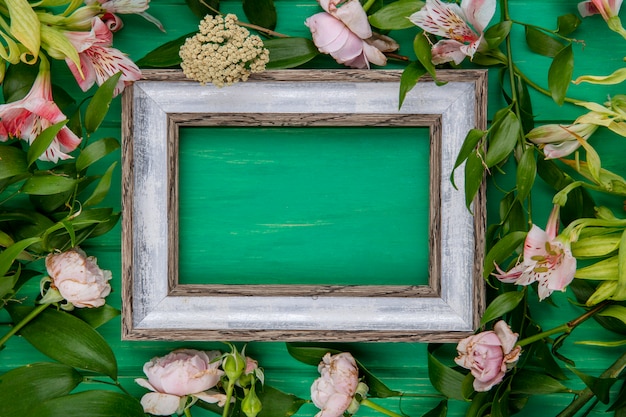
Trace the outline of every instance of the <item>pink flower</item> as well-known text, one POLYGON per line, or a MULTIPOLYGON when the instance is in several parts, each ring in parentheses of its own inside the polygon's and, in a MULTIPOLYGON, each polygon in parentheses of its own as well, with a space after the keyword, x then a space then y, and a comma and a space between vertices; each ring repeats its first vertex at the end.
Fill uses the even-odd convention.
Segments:
POLYGON ((578 3, 578 10, 582 17, 587 17, 596 14, 601 14, 604 20, 607 21, 612 17, 614 17, 618 15, 622 2, 622 0, 589 0, 578 3))
POLYGON ((315 380, 311 388, 311 398, 316 407, 322 410, 314 417, 339 417, 349 408, 356 392, 359 381, 358 368, 355 360, 350 353, 346 352, 334 355, 326 353, 318 367, 321 377, 315 380))
POLYGON ((45 262, 48 273, 52 282, 52 287, 57 289, 63 298, 77 308, 90 307, 99 307, 105 304, 105 297, 109 295, 111 288, 108 282, 112 276, 111 271, 103 270, 98 267, 96 258, 87 256, 79 247, 68 251, 47 256, 45 262))
POLYGON ((101 85, 113 75, 121 71, 122 73, 113 95, 121 93, 126 85, 141 78, 141 71, 127 56, 120 51, 111 47, 113 35, 110 29, 101 19, 96 17, 92 21, 92 28, 90 32, 63 32, 78 52, 81 66, 80 71, 70 59, 66 57, 66 62, 82 90, 86 91, 95 83, 101 85))
POLYGON ((466 56, 472 58, 482 43, 485 29, 495 12, 496 0, 462 0, 460 8, 456 3, 445 3, 439 0, 427 0, 422 9, 410 16, 410 21, 428 33, 445 38, 434 45, 432 51, 432 60, 435 65, 453 61, 458 65, 464 60, 466 56))
POLYGON ((370 63, 382 66, 386 64, 387 60, 383 52, 390 52, 399 48, 398 44, 392 39, 386 36, 372 33, 365 11, 358 0, 320 0, 320 4, 325 11, 306 18, 305 24, 311 31, 314 43, 322 53, 330 54, 338 63, 355 68, 370 68, 370 63))
POLYGON ((582 143, 577 139, 587 140, 597 130, 598 125, 587 123, 576 123, 569 125, 565 125, 549 124, 532 129, 526 136, 531 142, 541 145, 546 159, 562 158, 570 154, 580 147, 582 143))
MULTIPOLYGON (((44 129, 67 119, 53 100, 52 96, 49 64, 47 60, 42 57, 37 78, 28 94, 22 99, 9 103, 0 105, 0 141, 5 141, 10 137, 22 139, 31 144, 44 129)), ((72 157, 66 153, 73 151, 80 144, 81 139, 68 128, 64 126, 59 132, 48 148, 39 158, 40 160, 56 162, 60 159, 68 159, 72 157)))
POLYGON ((474 378, 473 386, 476 391, 487 391, 497 384, 501 382, 507 370, 511 369, 518 361, 521 351, 521 347, 516 345, 518 334, 512 332, 508 325, 503 321, 499 321, 494 326, 494 331, 487 331, 465 338, 458 343, 457 348, 458 356, 454 359, 458 365, 470 370, 474 378))
POLYGON ((114 20, 115 22, 114 31, 121 29, 122 25, 121 21, 115 14, 138 14, 150 22, 156 25, 160 30, 164 30, 163 26, 160 21, 149 14, 145 12, 149 7, 150 0, 85 0, 86 4, 91 5, 98 4, 106 13, 107 19, 102 19, 106 21, 114 20))
POLYGON ((540 300, 546 298, 555 290, 563 291, 573 279, 576 271, 576 261, 571 252, 569 240, 557 236, 559 209, 559 205, 555 205, 549 218, 545 232, 534 224, 528 233, 524 244, 523 261, 507 272, 503 271, 496 265, 498 273, 494 275, 502 282, 520 285, 529 285, 537 281, 539 285, 538 292, 540 300))
POLYGON ((141 403, 145 412, 156 415, 170 415, 174 413, 182 414, 187 402, 187 396, 195 397, 207 402, 223 406, 226 400, 226 395, 209 390, 216 386, 224 372, 219 369, 222 360, 217 360, 220 356, 220 352, 216 351, 207 352, 190 349, 178 349, 163 357, 156 357, 144 365, 143 370, 148 379, 135 379, 136 384, 153 391, 142 396, 141 403))

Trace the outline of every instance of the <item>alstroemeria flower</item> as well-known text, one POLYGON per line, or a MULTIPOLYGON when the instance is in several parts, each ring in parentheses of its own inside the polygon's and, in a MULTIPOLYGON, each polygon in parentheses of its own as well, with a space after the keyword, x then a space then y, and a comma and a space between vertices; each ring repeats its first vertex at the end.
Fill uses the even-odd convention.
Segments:
POLYGON ((578 3, 578 10, 582 17, 587 17, 596 14, 601 14, 604 20, 607 21, 612 17, 617 16, 619 12, 622 2, 622 0, 589 0, 578 3))
POLYGON ((576 258, 572 256, 569 239, 563 236, 557 236, 560 206, 554 205, 545 231, 533 224, 525 239, 523 255, 523 260, 509 271, 504 273, 496 264, 497 273, 494 274, 500 281, 520 285, 528 285, 538 281, 538 292, 540 300, 546 299, 554 290, 564 291, 567 285, 573 280, 576 269, 576 258))
POLYGON ((526 136, 531 142, 541 145, 546 159, 553 159, 565 157, 578 149, 581 145, 579 138, 586 141, 597 129, 599 125, 588 123, 576 123, 569 125, 549 124, 532 129, 526 136))
POLYGON ((370 63, 381 66, 386 65, 387 59, 383 52, 389 52, 397 50, 399 46, 394 40, 386 36, 372 33, 365 11, 358 0, 320 0, 320 4, 325 11, 311 16, 305 21, 305 25, 311 30, 313 41, 320 52, 330 54, 338 63, 355 68, 370 68, 370 63))
POLYGON ((496 11, 496 0, 462 0, 460 7, 454 3, 446 3, 439 0, 427 0, 425 5, 417 12, 409 17, 410 21, 428 33, 445 38, 437 42, 432 49, 432 61, 435 65, 453 61, 458 65, 464 60, 466 56, 472 58, 483 42, 485 29, 496 11))
MULTIPOLYGON (((37 77, 28 94, 20 100, 0 105, 0 141, 6 141, 9 137, 22 139, 31 144, 43 130, 67 119, 53 100, 51 88, 50 70, 48 61, 42 56, 37 77)), ((71 158, 67 153, 73 151, 82 140, 65 125, 56 136, 48 148, 39 158, 41 160, 55 162, 71 158)))
POLYGON ((67 57, 66 63, 83 91, 87 91, 94 83, 101 85, 113 75, 121 71, 122 74, 114 91, 114 95, 121 93, 126 85, 141 78, 141 72, 134 62, 119 50, 111 47, 113 35, 108 26, 99 18, 93 18, 92 23, 92 28, 90 32, 63 32, 79 53, 81 68, 83 76, 75 64, 67 57))
POLYGON ((149 14, 145 12, 149 7, 150 0, 84 0, 87 5, 99 4, 104 11, 114 16, 117 23, 115 27, 117 31, 122 28, 121 21, 114 14, 138 14, 150 22, 156 25, 160 30, 165 31, 160 21, 149 14))

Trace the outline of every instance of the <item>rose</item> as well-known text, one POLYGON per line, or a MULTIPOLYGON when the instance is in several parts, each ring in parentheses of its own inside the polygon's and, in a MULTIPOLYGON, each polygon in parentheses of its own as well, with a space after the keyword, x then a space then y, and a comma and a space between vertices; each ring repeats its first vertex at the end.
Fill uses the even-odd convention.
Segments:
POLYGON ((336 355, 326 354, 318 366, 318 370, 321 374, 320 378, 316 379, 311 387, 311 398, 316 407, 322 410, 314 417, 339 417, 350 407, 357 389, 359 381, 358 368, 355 360, 350 353, 345 352, 336 355))
POLYGON ((216 386, 224 372, 220 370, 221 360, 216 359, 221 356, 220 351, 211 351, 207 352, 190 349, 182 349, 171 352, 167 356, 154 358, 144 365, 143 370, 148 379, 136 379, 135 382, 151 391, 142 397, 141 402, 145 412, 156 415, 170 415, 176 412, 181 415, 187 403, 187 396, 197 397, 207 402, 223 406, 226 398, 224 394, 207 390, 216 386))
POLYGON ((512 332, 508 325, 503 321, 499 321, 494 325, 494 329, 470 336, 460 341, 457 346, 459 356, 454 359, 458 365, 470 370, 475 379, 473 384, 475 391, 487 391, 502 380, 507 370, 511 369, 519 359, 521 347, 516 345, 518 334, 512 332))
POLYGON ((108 282, 112 275, 110 271, 99 268, 95 257, 88 257, 79 247, 65 252, 51 254, 46 257, 45 262, 48 274, 52 282, 51 287, 57 289, 63 298, 76 307, 99 307, 105 304, 105 297, 110 293, 111 288, 108 282))

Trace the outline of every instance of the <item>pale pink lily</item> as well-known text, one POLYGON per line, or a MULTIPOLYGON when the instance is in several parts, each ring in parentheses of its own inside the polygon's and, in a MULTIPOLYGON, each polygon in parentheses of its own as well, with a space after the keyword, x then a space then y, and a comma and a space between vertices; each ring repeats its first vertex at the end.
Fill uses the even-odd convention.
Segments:
POLYGON ((540 300, 546 299, 554 290, 564 291, 567 286, 573 280, 576 269, 576 259, 571 252, 569 239, 565 236, 557 236, 560 206, 554 205, 545 231, 533 224, 525 239, 523 256, 523 260, 509 271, 504 273, 496 264, 497 273, 493 275, 503 282, 526 286, 538 281, 538 292, 540 300))
POLYGON ((399 46, 394 40, 386 36, 373 33, 365 11, 358 0, 320 0, 320 4, 324 11, 311 16, 305 21, 305 25, 311 30, 313 41, 320 52, 330 54, 338 63, 355 68, 370 68, 370 63, 381 66, 386 65, 387 59, 383 52, 394 52, 399 46))
POLYGON ((453 61, 458 65, 467 57, 472 58, 483 42, 484 38, 484 31, 494 14, 496 6, 496 0, 462 0, 460 7, 454 3, 446 3, 439 0, 427 0, 425 5, 420 10, 409 17, 410 21, 428 33, 445 38, 437 42, 432 49, 432 61, 435 65, 453 61))
MULTIPOLYGON (((22 139, 31 144, 42 131, 55 124, 67 119, 53 100, 51 89, 50 69, 48 61, 40 54, 41 60, 38 75, 28 94, 20 100, 0 105, 0 141, 6 141, 9 137, 22 139)), ((48 148, 38 159, 57 163, 59 159, 65 160, 72 157, 66 153, 73 151, 80 144, 81 139, 67 127, 63 126, 48 148)))
POLYGON ((552 124, 540 126, 531 130, 526 136, 530 141, 541 146, 546 159, 553 159, 565 157, 578 149, 581 145, 581 140, 587 140, 597 129, 599 125, 588 123, 573 123, 575 124, 565 125, 552 124))
POLYGON ((145 12, 149 7, 149 0, 84 0, 87 5, 99 4, 106 13, 113 15, 114 19, 116 22, 116 29, 121 29, 122 25, 120 19, 115 16, 117 14, 136 14, 141 16, 158 27, 160 30, 165 31, 160 21, 151 15, 145 12))
POLYGON ((111 47, 113 34, 110 29, 101 19, 96 17, 92 21, 92 28, 90 32, 63 32, 79 53, 81 67, 79 71, 75 63, 68 58, 65 59, 68 66, 82 90, 86 91, 95 83, 101 85, 113 75, 121 71, 122 74, 114 91, 114 95, 121 93, 126 85, 141 78, 141 72, 134 62, 119 50, 111 47))

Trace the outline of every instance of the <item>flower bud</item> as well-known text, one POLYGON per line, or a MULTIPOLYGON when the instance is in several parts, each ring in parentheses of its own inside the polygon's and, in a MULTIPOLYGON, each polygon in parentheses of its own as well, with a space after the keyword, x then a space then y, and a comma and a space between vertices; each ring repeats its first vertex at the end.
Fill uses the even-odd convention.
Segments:
POLYGON ((222 364, 222 368, 230 381, 235 381, 239 379, 243 373, 246 368, 246 360, 237 350, 233 345, 231 353, 225 354, 223 360, 222 364))
POLYGON ((255 386, 256 385, 252 384, 251 388, 245 396, 241 404, 241 409, 247 417, 255 417, 260 412, 262 408, 262 404, 255 392, 255 386))

